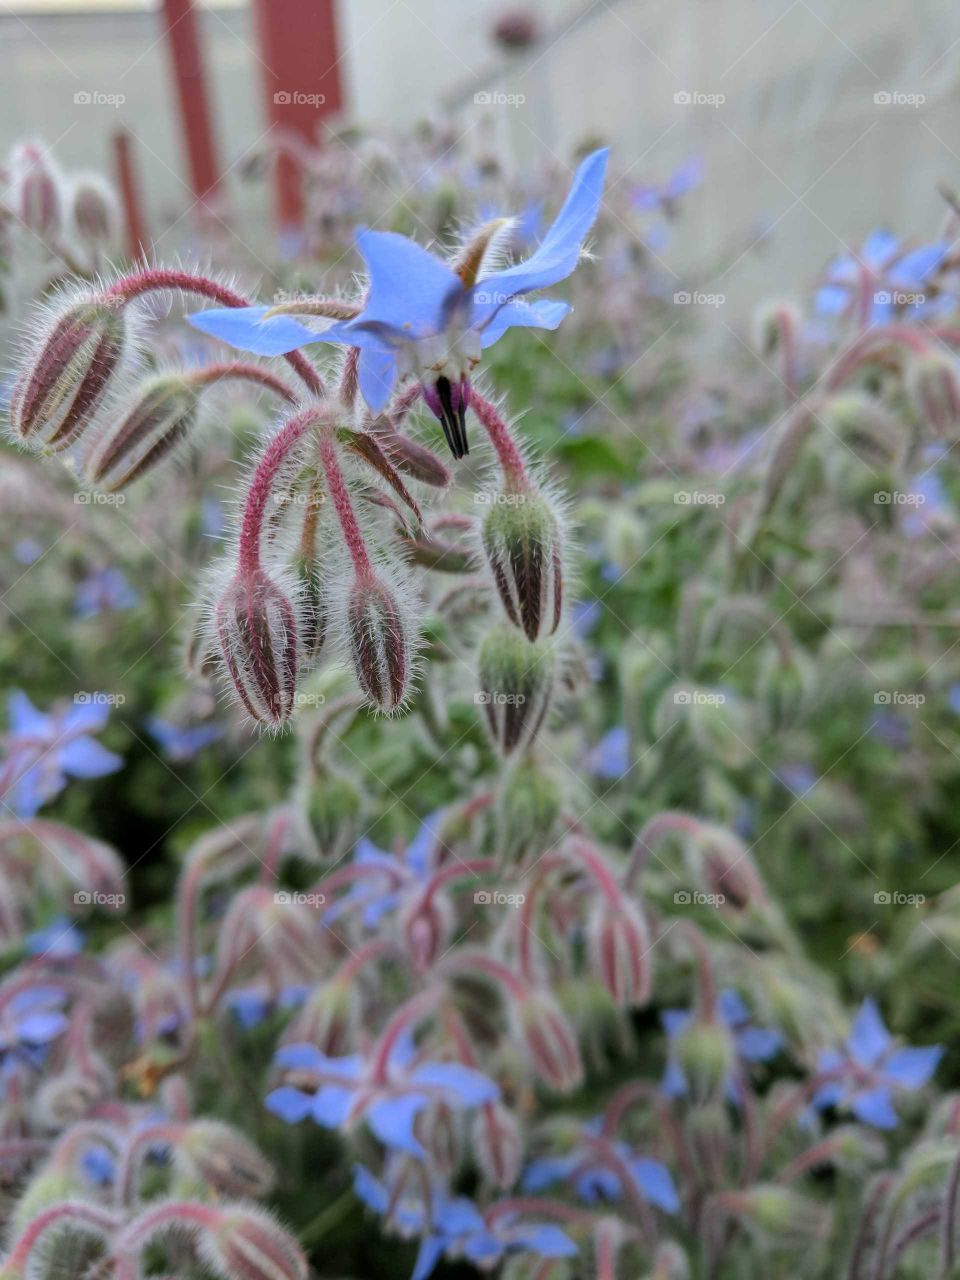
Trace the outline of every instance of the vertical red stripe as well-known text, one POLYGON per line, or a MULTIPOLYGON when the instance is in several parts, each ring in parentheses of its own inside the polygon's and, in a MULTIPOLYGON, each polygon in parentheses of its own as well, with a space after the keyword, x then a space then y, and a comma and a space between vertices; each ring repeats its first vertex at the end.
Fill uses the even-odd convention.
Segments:
MULTIPOLYGON (((322 119, 339 111, 343 102, 334 0, 255 0, 267 117, 276 132, 295 132, 315 145, 322 142, 322 119)), ((295 163, 283 156, 276 167, 276 209, 281 230, 297 229, 302 225, 303 203, 301 176, 295 163)))
POLYGON ((133 161, 130 135, 122 130, 117 130, 113 136, 115 168, 124 213, 126 244, 129 257, 134 260, 146 253, 149 247, 149 239, 143 215, 139 187, 133 161))
POLYGON ((216 158, 204 65, 195 9, 191 0, 163 0, 162 10, 166 36, 170 51, 175 81, 181 127, 188 160, 191 188, 198 201, 205 202, 218 186, 219 172, 216 158))

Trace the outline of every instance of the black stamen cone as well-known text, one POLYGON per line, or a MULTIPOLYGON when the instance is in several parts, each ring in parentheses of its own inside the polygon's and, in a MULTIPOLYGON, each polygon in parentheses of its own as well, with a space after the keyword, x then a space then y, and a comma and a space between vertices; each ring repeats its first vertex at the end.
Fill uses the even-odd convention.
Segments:
POLYGON ((455 459, 459 460, 469 453, 465 422, 465 408, 462 404, 454 411, 452 400, 452 387, 447 377, 439 377, 436 383, 436 389, 442 410, 441 423, 447 443, 455 459))

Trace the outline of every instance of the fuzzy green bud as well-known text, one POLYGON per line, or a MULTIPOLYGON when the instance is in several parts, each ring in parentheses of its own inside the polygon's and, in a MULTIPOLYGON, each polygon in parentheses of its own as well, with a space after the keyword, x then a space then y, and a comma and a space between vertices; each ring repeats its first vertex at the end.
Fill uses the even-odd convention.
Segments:
POLYGON ((543 641, 530 642, 520 631, 502 624, 492 629, 481 643, 478 666, 480 690, 475 696, 475 703, 483 706, 490 732, 505 756, 534 738, 542 724, 549 708, 554 679, 555 655, 552 646, 543 641))
POLYGON ((548 500, 538 491, 500 492, 488 496, 491 504, 482 526, 482 542, 504 609, 513 624, 521 628, 532 642, 541 634, 553 633, 559 625, 562 607, 562 542, 560 524, 548 500))

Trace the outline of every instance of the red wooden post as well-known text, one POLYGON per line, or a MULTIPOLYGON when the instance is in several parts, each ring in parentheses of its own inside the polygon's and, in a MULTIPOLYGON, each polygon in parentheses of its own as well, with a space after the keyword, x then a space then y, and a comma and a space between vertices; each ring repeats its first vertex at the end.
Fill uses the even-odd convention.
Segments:
POLYGON ((192 192, 203 209, 214 208, 211 198, 216 190, 219 178, 201 45, 193 0, 163 0, 162 9, 165 32, 170 51, 175 80, 181 126, 187 154, 192 192))
MULTIPOLYGON (((261 59, 264 69, 263 80, 268 118, 276 131, 295 132, 313 144, 319 143, 318 126, 321 119, 340 110, 343 102, 334 0, 255 0, 261 59)), ((302 223, 303 203, 301 175, 294 161, 282 154, 276 166, 276 209, 281 232, 299 229, 302 223)))
POLYGON ((130 135, 123 130, 117 130, 113 136, 115 168, 124 214, 126 244, 129 257, 134 261, 149 251, 149 239, 143 216, 139 187, 132 157, 130 135))

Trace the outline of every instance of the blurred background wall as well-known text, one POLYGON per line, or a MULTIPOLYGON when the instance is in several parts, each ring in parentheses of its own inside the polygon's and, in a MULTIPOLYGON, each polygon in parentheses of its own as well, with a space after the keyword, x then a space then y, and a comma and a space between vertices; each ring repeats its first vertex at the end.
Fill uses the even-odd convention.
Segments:
MULTIPOLYGON (((490 29, 509 6, 501 0, 339 0, 340 57, 350 119, 376 130, 403 129, 430 111, 453 120, 469 143, 490 129, 519 165, 548 152, 565 161, 583 138, 609 137, 626 181, 661 178, 692 153, 705 159, 705 187, 689 201, 664 258, 685 284, 722 291, 737 315, 758 297, 800 285, 844 242, 877 226, 934 235, 945 207, 935 191, 939 181, 960 187, 960 5, 943 0, 654 0, 546 0, 522 6, 538 15, 539 38, 531 48, 508 53, 494 44, 490 29), (761 254, 744 252, 763 232, 770 233, 761 254)), ((152 5, 0 0, 0 145, 25 136, 42 136, 71 167, 110 167, 110 134, 120 124, 132 133, 155 237, 183 237, 184 211, 191 202, 160 21, 152 5)), ((209 2, 203 6, 202 24, 221 164, 230 176, 268 130, 253 15, 247 4, 209 2)), ((243 212, 256 223, 270 217, 265 198, 243 212)))

